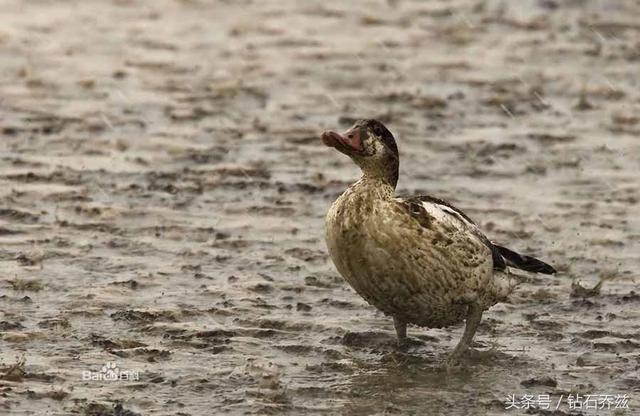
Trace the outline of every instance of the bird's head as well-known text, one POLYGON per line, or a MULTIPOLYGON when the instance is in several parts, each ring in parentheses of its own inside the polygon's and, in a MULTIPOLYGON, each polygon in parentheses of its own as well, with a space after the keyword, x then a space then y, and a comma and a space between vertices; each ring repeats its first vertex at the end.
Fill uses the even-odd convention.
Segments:
POLYGON ((359 120, 350 128, 342 134, 332 131, 324 131, 320 137, 326 146, 333 147, 342 153, 350 157, 362 170, 365 175, 383 179, 395 188, 398 179, 399 159, 397 144, 392 134, 380 121, 373 119, 359 120))

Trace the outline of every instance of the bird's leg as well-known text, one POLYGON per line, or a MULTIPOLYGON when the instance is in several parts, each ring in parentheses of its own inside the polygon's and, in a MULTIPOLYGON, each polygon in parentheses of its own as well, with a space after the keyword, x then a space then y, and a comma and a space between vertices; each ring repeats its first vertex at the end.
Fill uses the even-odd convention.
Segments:
POLYGON ((474 336, 482 317, 483 309, 475 302, 469 305, 467 313, 465 328, 463 335, 459 342, 449 357, 449 362, 453 362, 464 354, 468 350, 472 343, 474 336))
POLYGON ((396 317, 394 317, 393 320, 398 340, 398 347, 402 349, 407 346, 407 323, 403 321, 396 317))

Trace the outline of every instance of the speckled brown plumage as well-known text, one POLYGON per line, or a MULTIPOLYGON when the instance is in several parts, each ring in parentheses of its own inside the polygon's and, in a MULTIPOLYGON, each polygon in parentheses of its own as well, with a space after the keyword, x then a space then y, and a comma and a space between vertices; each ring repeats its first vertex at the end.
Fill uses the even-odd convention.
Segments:
POLYGON ((380 310, 405 322, 428 327, 442 327, 457 323, 464 319, 469 303, 476 301, 485 309, 509 294, 510 286, 504 279, 494 279, 491 250, 453 218, 450 222, 429 212, 421 205, 421 212, 405 200, 393 198, 393 189, 386 183, 365 176, 345 191, 332 206, 326 217, 326 240, 330 255, 339 272, 362 297, 380 310))
POLYGON ((349 156, 363 171, 363 177, 352 185, 333 203, 326 216, 326 240, 329 253, 338 271, 355 290, 369 303, 394 318, 400 342, 405 336, 407 323, 428 327, 443 327, 458 323, 467 318, 465 332, 454 353, 463 353, 470 343, 481 317, 482 311, 507 297, 514 285, 508 280, 507 265, 538 272, 549 273, 555 272, 551 266, 529 256, 523 256, 492 243, 464 213, 441 199, 425 196, 402 198, 394 196, 399 164, 398 150, 392 135, 379 121, 363 119, 342 135, 334 132, 325 132, 322 137, 323 142, 349 156))

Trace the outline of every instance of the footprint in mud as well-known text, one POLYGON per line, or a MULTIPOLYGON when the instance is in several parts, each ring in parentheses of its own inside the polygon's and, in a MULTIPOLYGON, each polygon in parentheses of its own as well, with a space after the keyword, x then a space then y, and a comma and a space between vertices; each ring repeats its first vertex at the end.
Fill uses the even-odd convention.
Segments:
MULTIPOLYGON (((363 332, 356 332, 348 331, 343 336, 341 340, 342 345, 352 348, 367 349, 374 351, 384 351, 398 348, 396 335, 388 332, 367 331, 363 332)), ((410 337, 407 338, 408 348, 425 346, 427 343, 421 339, 410 337)))

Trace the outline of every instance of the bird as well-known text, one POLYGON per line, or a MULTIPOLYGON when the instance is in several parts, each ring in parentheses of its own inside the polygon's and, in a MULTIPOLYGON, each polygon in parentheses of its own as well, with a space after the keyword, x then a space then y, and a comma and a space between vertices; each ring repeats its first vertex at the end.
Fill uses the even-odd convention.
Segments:
POLYGON ((325 238, 329 256, 338 272, 361 297, 388 316, 392 317, 399 347, 407 348, 407 324, 430 328, 442 328, 466 322, 463 335, 446 360, 454 363, 468 352, 484 311, 507 298, 516 285, 510 275, 511 268, 542 274, 553 274, 557 271, 549 264, 492 242, 469 216, 446 200, 429 195, 397 196, 395 192, 399 177, 399 153, 395 138, 383 123, 374 119, 361 119, 342 134, 332 131, 324 131, 320 136, 322 143, 349 157, 362 170, 362 176, 342 193, 329 208, 325 218, 325 238))

